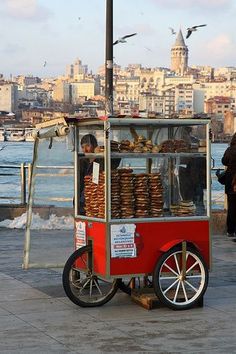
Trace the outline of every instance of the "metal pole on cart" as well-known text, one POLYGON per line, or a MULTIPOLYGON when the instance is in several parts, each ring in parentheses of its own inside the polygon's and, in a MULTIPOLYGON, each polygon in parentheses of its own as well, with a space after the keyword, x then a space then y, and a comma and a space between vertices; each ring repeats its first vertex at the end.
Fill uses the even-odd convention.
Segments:
POLYGON ((106 46, 105 67, 105 88, 106 108, 106 114, 109 115, 113 115, 113 0, 106 0, 106 46))

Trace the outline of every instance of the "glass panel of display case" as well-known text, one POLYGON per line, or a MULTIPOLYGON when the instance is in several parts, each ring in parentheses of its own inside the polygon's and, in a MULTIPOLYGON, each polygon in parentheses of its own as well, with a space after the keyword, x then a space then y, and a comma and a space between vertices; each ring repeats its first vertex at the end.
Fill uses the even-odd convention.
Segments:
POLYGON ((88 126, 87 128, 80 128, 78 134, 78 210, 78 214, 90 217, 104 219, 105 215, 105 188, 104 155, 104 132, 103 125, 92 127, 88 126))
POLYGON ((160 154, 160 157, 144 158, 117 158, 117 168, 111 171, 111 217, 115 219, 166 217, 175 217, 202 216, 206 215, 205 201, 204 198, 206 186, 206 158, 203 154, 191 155, 183 154, 176 157, 160 154))
POLYGON ((152 125, 144 127, 136 125, 126 126, 125 126, 115 127, 111 130, 111 150, 123 153, 156 153, 160 152, 165 153, 192 152, 206 152, 206 127, 197 125, 193 126, 164 126, 152 125))
POLYGON ((206 210, 204 201, 204 197, 206 188, 206 157, 200 154, 196 156, 192 155, 190 157, 185 154, 175 157, 169 157, 162 160, 162 164, 158 167, 162 177, 163 189, 164 209, 166 213, 166 216, 202 216, 206 215, 206 210))

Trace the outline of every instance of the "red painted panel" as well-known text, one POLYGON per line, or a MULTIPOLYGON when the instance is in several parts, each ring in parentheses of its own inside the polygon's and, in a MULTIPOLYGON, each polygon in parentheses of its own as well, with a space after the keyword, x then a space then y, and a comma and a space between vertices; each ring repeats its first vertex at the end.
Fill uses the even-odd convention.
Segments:
POLYGON ((194 243, 196 247, 197 247, 209 266, 209 221, 183 221, 178 222, 161 222, 136 224, 136 231, 140 236, 135 239, 138 252, 137 258, 111 258, 110 271, 111 275, 119 275, 143 273, 152 273, 159 257, 162 252, 161 250, 166 251, 176 243, 182 240, 188 241, 194 243))
MULTIPOLYGON (((91 222, 85 221, 86 223, 86 234, 87 242, 89 241, 87 240, 92 240, 93 248, 93 260, 94 272, 99 273, 97 274, 105 275, 106 273, 106 261, 109 261, 108 256, 109 258, 109 252, 107 258, 106 253, 106 225, 105 223, 97 222, 91 222)), ((79 222, 79 219, 75 220, 79 222)), ((84 220, 80 220, 83 221, 84 223, 84 220)))
POLYGON ((106 275, 106 265, 110 263, 110 275, 129 275, 141 273, 152 273, 156 263, 161 254, 184 240, 193 243, 198 249, 208 265, 209 266, 209 221, 187 221, 140 223, 136 224, 136 233, 139 235, 135 237, 135 241, 137 249, 137 257, 133 258, 110 258, 110 249, 109 244, 106 246, 106 224, 99 222, 86 222, 86 230, 87 238, 92 240, 93 246, 93 257, 94 271, 101 275, 106 275))

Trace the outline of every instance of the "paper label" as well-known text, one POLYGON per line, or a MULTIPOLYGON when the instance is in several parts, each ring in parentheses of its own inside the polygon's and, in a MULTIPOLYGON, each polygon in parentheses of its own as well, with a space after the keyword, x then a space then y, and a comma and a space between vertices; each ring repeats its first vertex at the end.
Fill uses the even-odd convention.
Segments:
POLYGON ((99 163, 95 162, 93 162, 93 168, 92 181, 93 183, 98 184, 99 182, 99 167, 100 167, 99 163))
POLYGON ((86 223, 84 222, 78 221, 80 222, 76 222, 75 233, 75 245, 76 249, 78 249, 84 246, 86 246, 86 223))
POLYGON ((136 224, 124 224, 122 225, 111 225, 111 257, 114 258, 131 258, 136 257, 136 245, 134 241, 136 224))

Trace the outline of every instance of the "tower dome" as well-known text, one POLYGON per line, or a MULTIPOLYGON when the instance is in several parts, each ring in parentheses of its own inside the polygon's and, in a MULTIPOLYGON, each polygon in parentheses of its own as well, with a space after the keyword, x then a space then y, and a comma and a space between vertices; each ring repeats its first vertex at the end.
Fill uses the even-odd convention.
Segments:
POLYGON ((184 41, 183 35, 181 29, 180 29, 175 42, 171 49, 171 70, 176 72, 177 74, 182 75, 187 71, 188 65, 188 49, 184 41))

